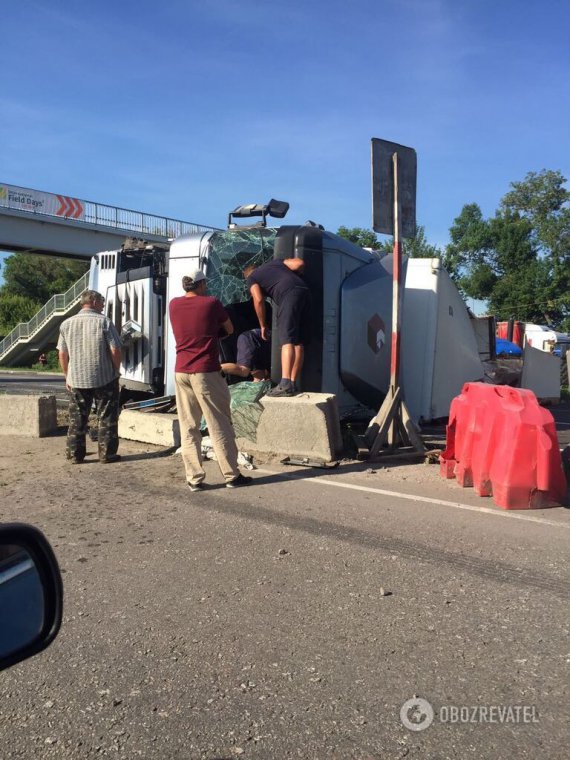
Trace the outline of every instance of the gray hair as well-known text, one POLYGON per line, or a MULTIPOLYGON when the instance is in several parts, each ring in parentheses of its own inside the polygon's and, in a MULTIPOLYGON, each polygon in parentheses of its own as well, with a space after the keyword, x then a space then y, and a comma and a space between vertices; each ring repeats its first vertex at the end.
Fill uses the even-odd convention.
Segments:
POLYGON ((95 303, 103 303, 105 299, 103 295, 95 290, 91 290, 87 289, 81 294, 80 299, 80 305, 82 306, 95 303))

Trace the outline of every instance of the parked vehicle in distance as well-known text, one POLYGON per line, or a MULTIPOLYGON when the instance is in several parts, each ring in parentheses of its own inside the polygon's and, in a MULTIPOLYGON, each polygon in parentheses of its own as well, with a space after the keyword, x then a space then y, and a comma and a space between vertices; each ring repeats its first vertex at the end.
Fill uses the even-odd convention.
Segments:
POLYGON ((570 334, 557 331, 548 326, 522 322, 517 320, 497 322, 497 340, 502 339, 510 341, 523 349, 525 344, 539 350, 551 353, 563 359, 570 348, 570 334))
POLYGON ((560 358, 564 358, 570 345, 570 334, 559 332, 547 326, 526 323, 524 333, 527 344, 534 348, 552 353, 560 358))

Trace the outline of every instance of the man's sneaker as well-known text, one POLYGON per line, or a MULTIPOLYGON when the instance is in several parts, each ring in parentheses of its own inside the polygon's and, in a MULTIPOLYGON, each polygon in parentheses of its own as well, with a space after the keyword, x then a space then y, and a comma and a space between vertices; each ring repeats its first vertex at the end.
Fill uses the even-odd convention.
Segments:
POLYGON ((111 455, 100 459, 99 461, 104 464, 113 463, 117 462, 121 460, 121 456, 114 454, 116 455, 111 455))
POLYGON ((241 474, 232 480, 226 482, 226 488, 234 488, 249 485, 254 479, 250 476, 245 476, 241 474))
POLYGON ((279 385, 267 392, 266 396, 273 397, 291 397, 297 394, 295 390, 294 390, 293 386, 286 386, 284 387, 279 385))
POLYGON ((204 490, 204 484, 202 481, 197 483, 193 483, 187 482, 187 484, 191 492, 199 492, 204 490))
POLYGON ((74 465, 83 463, 84 460, 76 457, 70 457, 68 461, 72 464, 74 464, 74 465))

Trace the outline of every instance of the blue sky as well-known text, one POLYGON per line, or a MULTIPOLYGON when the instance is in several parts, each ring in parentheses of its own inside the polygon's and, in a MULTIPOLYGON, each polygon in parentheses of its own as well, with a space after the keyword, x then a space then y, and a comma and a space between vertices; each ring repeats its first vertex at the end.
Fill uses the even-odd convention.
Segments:
POLYGON ((542 168, 558 169, 570 177, 570 55, 569 51, 570 5, 566 0, 362 0, 289 0, 285 3, 219 0, 107 1, 80 3, 70 0, 21 0, 3 5, 0 105, 0 181, 216 226, 225 226, 227 211, 239 204, 278 198, 291 202, 288 223, 300 223, 310 218, 335 231, 339 225, 371 227, 370 138, 374 136, 413 146, 418 152, 418 218, 431 242, 445 244, 452 221, 466 202, 479 202, 485 214, 492 214, 510 182, 542 168))

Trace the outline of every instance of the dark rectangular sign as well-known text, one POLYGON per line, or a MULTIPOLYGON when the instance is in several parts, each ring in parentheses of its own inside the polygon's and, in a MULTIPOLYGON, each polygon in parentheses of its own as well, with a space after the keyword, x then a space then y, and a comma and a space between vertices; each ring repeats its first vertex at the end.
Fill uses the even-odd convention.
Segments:
POLYGON ((402 237, 409 238, 414 237, 416 230, 416 195, 417 155, 414 149, 381 139, 372 138, 372 186, 373 228, 376 232, 394 235, 394 203, 393 154, 398 153, 398 180, 402 237))

